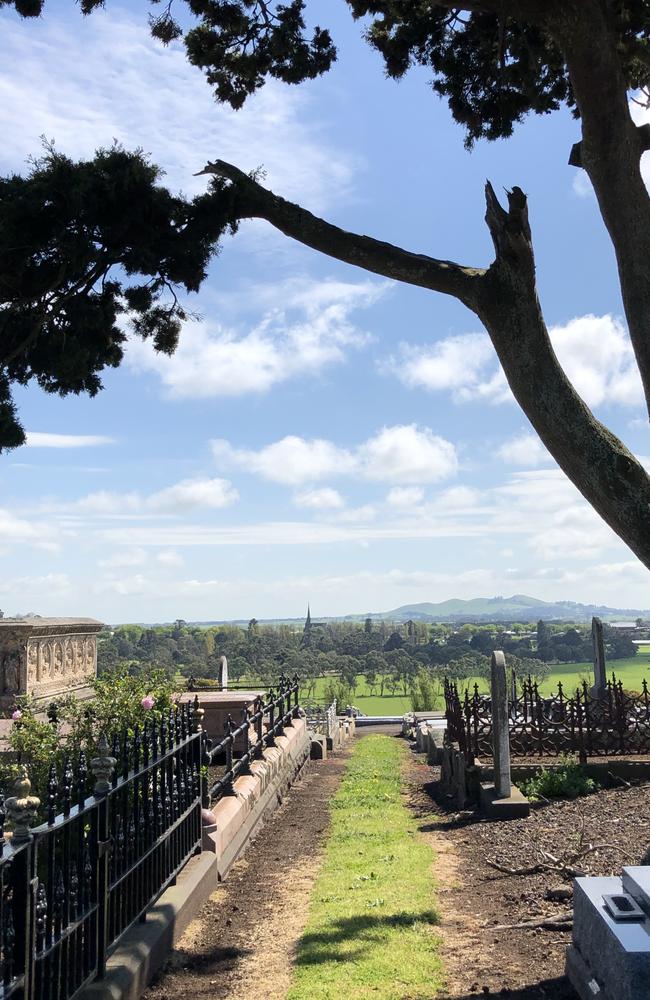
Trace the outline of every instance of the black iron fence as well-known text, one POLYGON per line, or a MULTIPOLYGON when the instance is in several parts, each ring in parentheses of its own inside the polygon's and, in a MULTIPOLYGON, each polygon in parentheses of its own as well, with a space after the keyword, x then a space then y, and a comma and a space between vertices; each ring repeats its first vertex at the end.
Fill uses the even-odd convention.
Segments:
MULTIPOLYGON (((514 682, 508 706, 511 756, 516 757, 552 757, 567 753, 579 755, 581 759, 591 756, 618 756, 650 753, 650 694, 645 678, 640 692, 627 692, 613 674, 600 697, 593 697, 586 682, 571 695, 566 696, 562 683, 558 683, 557 692, 549 696, 542 695, 536 682, 529 678, 518 686, 514 682)), ((476 684, 471 692, 468 688, 461 694, 456 683, 445 678, 444 690, 448 741, 457 742, 462 751, 472 757, 492 756, 492 711, 490 695, 480 694, 476 684)))
POLYGON ((179 705, 132 733, 115 734, 111 744, 102 736, 98 756, 87 762, 84 753, 49 771, 45 822, 34 827, 41 801, 32 794, 27 771, 23 768, 12 797, 0 799, 0 1000, 72 1000, 86 984, 103 977, 107 959, 128 929, 145 915, 192 856, 202 850, 202 808, 225 794, 234 794, 233 782, 239 774, 250 773, 250 764, 298 715, 298 681, 282 678, 279 691, 257 701, 236 730, 229 716, 224 739, 213 748, 200 724, 203 713, 198 702, 179 705), (226 758, 226 772, 210 789, 207 768, 221 752, 226 758), (235 762, 232 749, 239 734, 245 739, 245 751, 235 762), (5 838, 5 821, 13 828, 10 839, 5 838), (251 726, 256 734, 251 744, 251 726))
POLYGON ((292 680, 281 675, 277 691, 270 689, 266 701, 259 696, 254 700, 252 713, 247 707, 242 709, 242 721, 236 728, 230 715, 226 719, 224 739, 217 744, 206 743, 206 760, 209 766, 219 761, 225 761, 225 771, 207 790, 206 806, 222 796, 234 793, 234 781, 239 776, 251 773, 250 764, 261 757, 264 749, 276 745, 276 737, 284 735, 285 727, 293 727, 293 720, 299 715, 299 680, 296 675, 292 680), (235 759, 235 747, 240 748, 235 759))

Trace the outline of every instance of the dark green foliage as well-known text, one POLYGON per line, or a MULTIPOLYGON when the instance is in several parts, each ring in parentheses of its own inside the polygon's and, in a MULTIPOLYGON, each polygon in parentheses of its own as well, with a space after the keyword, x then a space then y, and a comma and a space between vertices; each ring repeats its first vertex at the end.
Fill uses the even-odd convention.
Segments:
POLYGON ((336 57, 336 51, 328 31, 316 27, 310 40, 305 35, 304 0, 295 0, 285 5, 258 0, 188 0, 189 9, 200 19, 199 25, 189 30, 185 36, 186 51, 190 62, 204 70, 218 100, 240 109, 248 96, 263 86, 267 76, 287 83, 296 84, 317 76, 328 70, 336 57))
POLYGON ((521 783, 521 790, 528 798, 574 798, 594 793, 598 788, 597 783, 586 775, 584 767, 571 756, 567 755, 558 758, 557 767, 552 769, 548 768, 543 768, 532 778, 521 783))
POLYGON ((388 76, 401 78, 413 64, 433 70, 433 90, 447 99, 454 118, 466 128, 468 145, 480 137, 494 139, 509 136, 513 128, 528 112, 549 113, 564 103, 574 104, 562 56, 549 36, 535 26, 528 25, 518 17, 500 17, 494 14, 453 12, 423 0, 402 3, 349 1, 355 16, 375 15, 366 38, 383 56, 388 76))
POLYGON ((189 201, 173 195, 158 183, 159 171, 140 151, 130 153, 117 146, 97 152, 94 160, 74 162, 49 146, 25 178, 15 175, 0 179, 0 449, 15 447, 25 440, 10 396, 10 384, 36 381, 44 391, 61 395, 85 392, 93 396, 102 388, 101 370, 120 365, 128 328, 143 338, 150 338, 156 350, 169 354, 175 349, 185 312, 176 291, 198 292, 223 231, 235 226, 232 189, 220 181, 212 184, 210 193, 189 201))

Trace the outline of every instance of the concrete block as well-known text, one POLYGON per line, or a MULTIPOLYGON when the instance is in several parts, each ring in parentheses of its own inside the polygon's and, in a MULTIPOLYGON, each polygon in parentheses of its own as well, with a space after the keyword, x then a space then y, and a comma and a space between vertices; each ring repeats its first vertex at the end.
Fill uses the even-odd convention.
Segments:
POLYGON ((501 820, 505 820, 526 817, 530 812, 530 802, 515 785, 511 785, 511 794, 507 797, 499 797, 495 785, 491 783, 481 783, 479 804, 481 811, 487 818, 501 820))
POLYGON ((603 896, 607 894, 619 894, 625 890, 620 877, 604 878, 582 878, 574 880, 574 904, 573 941, 567 953, 566 972, 577 993, 584 1000, 646 1000, 650 995, 650 916, 638 921, 616 921, 603 905, 603 896))

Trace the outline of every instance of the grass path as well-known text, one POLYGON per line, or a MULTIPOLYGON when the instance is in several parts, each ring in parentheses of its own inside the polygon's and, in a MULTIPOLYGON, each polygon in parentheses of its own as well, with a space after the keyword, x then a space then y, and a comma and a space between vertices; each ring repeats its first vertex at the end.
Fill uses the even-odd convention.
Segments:
POLYGON ((340 786, 332 802, 332 819, 323 865, 312 891, 309 919, 298 946, 293 981, 286 1000, 337 1000, 345 996, 383 1000, 431 998, 441 985, 440 941, 435 928, 437 916, 434 906, 433 852, 417 832, 417 823, 402 799, 401 765, 408 750, 404 743, 388 736, 375 735, 356 741, 340 786))

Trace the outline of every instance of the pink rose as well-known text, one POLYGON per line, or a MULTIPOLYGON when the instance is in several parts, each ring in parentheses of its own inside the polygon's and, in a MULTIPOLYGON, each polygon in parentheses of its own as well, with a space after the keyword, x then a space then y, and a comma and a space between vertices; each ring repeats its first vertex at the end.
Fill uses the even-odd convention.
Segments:
POLYGON ((11 717, 13 721, 18 721, 22 719, 23 715, 22 711, 19 709, 17 709, 13 712, 11 717))
POLYGON ((143 697, 141 701, 141 705, 145 710, 149 710, 153 708, 155 701, 154 697, 150 695, 146 695, 148 696, 143 697))

